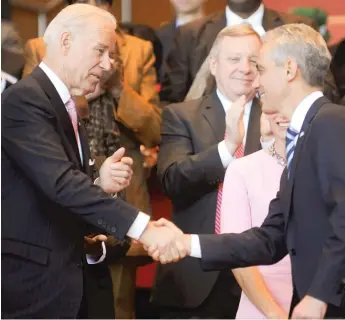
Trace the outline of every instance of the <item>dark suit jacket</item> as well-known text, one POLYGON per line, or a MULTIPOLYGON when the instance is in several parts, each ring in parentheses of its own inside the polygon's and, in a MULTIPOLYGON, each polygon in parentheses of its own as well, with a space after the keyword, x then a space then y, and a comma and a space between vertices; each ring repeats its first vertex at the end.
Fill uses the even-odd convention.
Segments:
POLYGON ((3 276, 2 291, 4 299, 2 314, 8 317, 75 317, 78 310, 82 294, 82 269, 84 262, 83 237, 90 232, 108 233, 122 240, 136 217, 138 210, 122 201, 105 194, 99 187, 93 185, 92 174, 93 170, 89 165, 89 153, 86 134, 83 128, 80 124, 79 129, 84 161, 82 165, 72 125, 65 107, 52 83, 40 68, 36 68, 33 73, 9 88, 2 96, 2 211, 2 270, 3 276))
MULTIPOLYGON (((218 12, 193 22, 187 24, 177 29, 174 44, 168 56, 164 61, 162 69, 163 75, 162 86, 160 96, 162 101, 175 102, 179 102, 183 101, 200 67, 208 55, 218 34, 226 25, 226 19, 225 12, 218 12)), ((271 9, 265 8, 263 20, 263 26, 265 30, 270 30, 281 25, 291 23, 302 22, 311 25, 311 21, 307 18, 284 13, 277 12, 271 9)))
MULTIPOLYGON (((158 37, 160 40, 162 46, 163 52, 163 57, 162 61, 164 62, 167 58, 169 53, 173 46, 174 40, 176 33, 177 29, 176 24, 176 20, 174 20, 169 23, 165 24, 159 28, 156 32, 158 37)), ((159 78, 160 82, 163 80, 162 76, 162 72, 160 72, 160 74, 159 78)))
MULTIPOLYGON (((157 174, 163 186, 164 191, 172 201, 173 208, 172 221, 186 233, 202 233, 213 234, 215 229, 215 219, 218 185, 223 181, 225 173, 218 151, 218 143, 224 139, 225 127, 225 113, 215 91, 211 96, 166 107, 163 113, 162 140, 158 161, 157 174)), ((194 308, 201 304, 211 291, 218 277, 218 272, 204 273, 196 259, 187 258, 177 263, 160 266, 157 273, 155 288, 153 294, 153 302, 160 305, 169 306, 194 308)), ((245 150, 245 155, 260 150, 260 120, 261 110, 258 102, 256 99, 252 106, 245 150)), ((237 285, 234 281, 233 285, 237 285)))
POLYGON ((316 101, 308 112, 301 131, 305 135, 299 137, 292 162, 289 180, 285 170, 282 177, 280 189, 277 198, 271 202, 268 216, 260 228, 253 228, 239 235, 231 234, 214 237, 200 236, 203 268, 210 270, 272 264, 277 262, 289 253, 291 260, 293 281, 299 297, 303 298, 307 294, 338 307, 345 293, 340 285, 345 277, 345 152, 344 144, 345 128, 345 114, 342 106, 331 104, 328 99, 322 97, 316 101))

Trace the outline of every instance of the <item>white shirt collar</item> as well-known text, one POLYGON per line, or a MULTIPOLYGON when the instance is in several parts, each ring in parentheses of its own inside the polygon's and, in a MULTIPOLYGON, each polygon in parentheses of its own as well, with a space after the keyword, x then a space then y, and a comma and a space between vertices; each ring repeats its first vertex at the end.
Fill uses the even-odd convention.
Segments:
POLYGON ((262 3, 257 10, 250 16, 246 19, 244 19, 232 11, 230 9, 227 5, 226 7, 225 14, 226 16, 227 26, 232 26, 243 23, 249 23, 260 36, 262 36, 265 32, 264 28, 263 28, 262 24, 264 13, 264 6, 262 3))
POLYGON ((50 69, 44 62, 40 62, 39 66, 47 76, 50 80, 57 91, 63 103, 66 105, 67 102, 71 97, 70 93, 67 87, 61 79, 57 76, 55 72, 50 69))
MULTIPOLYGON (((231 101, 217 89, 217 91, 216 89, 217 95, 224 109, 225 113, 228 111, 232 104, 232 101, 231 101)), ((251 109, 252 104, 252 100, 248 102, 245 107, 244 116, 249 116, 251 109)))
POLYGON ((294 112, 290 123, 290 127, 298 133, 300 133, 302 128, 303 123, 308 112, 311 107, 315 101, 319 98, 323 96, 323 93, 320 91, 315 91, 303 99, 299 104, 294 112))
POLYGON ((181 20, 182 19, 177 18, 176 17, 175 24, 176 28, 181 26, 185 24, 186 23, 181 20))

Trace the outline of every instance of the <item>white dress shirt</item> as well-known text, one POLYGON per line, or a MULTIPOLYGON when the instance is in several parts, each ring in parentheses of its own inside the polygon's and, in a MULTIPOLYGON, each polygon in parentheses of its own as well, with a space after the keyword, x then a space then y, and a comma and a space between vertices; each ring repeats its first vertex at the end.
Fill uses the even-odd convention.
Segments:
MULTIPOLYGON (((58 77, 56 73, 49 68, 44 62, 41 62, 39 66, 47 76, 50 80, 57 91, 63 103, 66 105, 67 101, 72 97, 67 87, 63 81, 58 77)), ((140 211, 127 233, 127 236, 138 241, 147 226, 150 219, 150 216, 140 211)), ((106 248, 104 243, 102 243, 103 253, 102 257, 98 261, 94 261, 91 256, 87 256, 88 263, 92 264, 95 263, 99 263, 103 261, 106 255, 106 248)), ((78 135, 78 144, 80 156, 83 161, 82 152, 80 140, 78 135)))
MULTIPOLYGON (((218 151, 224 168, 227 168, 231 162, 235 159, 229 152, 227 148, 224 140, 218 144, 218 151)), ((252 104, 252 100, 246 104, 244 113, 243 118, 245 133, 242 144, 244 148, 245 146, 248 126, 251 109, 252 104)), ((225 113, 227 113, 230 109, 231 111, 232 102, 226 97, 217 89, 217 94, 220 101, 224 109, 225 113)))
POLYGON ((246 23, 250 24, 257 33, 261 36, 265 35, 265 31, 262 25, 263 18, 264 14, 264 6, 262 3, 257 10, 250 16, 248 18, 244 19, 232 11, 230 9, 227 5, 225 13, 226 16, 227 26, 232 26, 237 25, 242 23, 246 23))
MULTIPOLYGON (((315 101, 324 95, 321 91, 315 91, 303 99, 299 104, 295 110, 291 118, 290 127, 294 130, 299 133, 295 139, 295 146, 299 137, 302 133, 301 131, 303 123, 308 112, 311 107, 315 101)), ((191 252, 190 257, 201 258, 202 256, 199 237, 198 235, 192 234, 191 237, 191 252)))

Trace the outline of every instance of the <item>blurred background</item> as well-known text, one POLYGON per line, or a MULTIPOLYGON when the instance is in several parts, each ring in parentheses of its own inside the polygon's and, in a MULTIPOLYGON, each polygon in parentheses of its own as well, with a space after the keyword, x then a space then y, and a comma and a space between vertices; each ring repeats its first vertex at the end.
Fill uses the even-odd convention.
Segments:
MULTIPOLYGON (((12 20, 16 26, 22 39, 25 41, 38 36, 39 24, 46 20, 47 24, 62 8, 65 5, 63 0, 6 0, 1 0, 2 10, 9 10, 3 6, 9 1, 11 5, 12 20)), ((145 24, 157 29, 161 24, 173 20, 174 13, 169 0, 116 0, 113 5, 112 10, 113 13, 119 21, 145 24)), ((278 11, 287 12, 291 12, 297 7, 315 7, 320 8, 326 11, 328 15, 327 25, 331 36, 329 43, 331 45, 337 42, 345 36, 345 0, 287 0, 283 1, 271 0, 264 0, 264 5, 278 11)), ((205 12, 207 14, 224 9, 224 0, 208 0, 205 5, 205 12)))

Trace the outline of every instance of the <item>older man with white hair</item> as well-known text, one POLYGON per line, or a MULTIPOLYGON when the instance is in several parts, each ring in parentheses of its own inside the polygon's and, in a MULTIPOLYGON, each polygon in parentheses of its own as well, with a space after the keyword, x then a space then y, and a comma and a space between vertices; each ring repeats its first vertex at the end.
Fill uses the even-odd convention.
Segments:
MULTIPOLYGON (((48 27, 44 36, 47 52, 43 62, 29 75, 7 90, 2 96, 2 278, 2 318, 75 318, 80 307, 83 288, 83 266, 86 262, 84 247, 84 236, 99 233, 109 234, 121 240, 126 236, 136 239, 146 246, 157 244, 160 248, 169 247, 176 235, 176 231, 155 227, 149 220, 149 216, 112 195, 128 185, 132 173, 131 168, 132 160, 124 155, 124 148, 120 149, 105 161, 99 172, 99 178, 94 182, 92 178, 94 160, 90 159, 85 131, 77 116, 73 95, 83 95, 93 92, 104 72, 110 70, 114 55, 116 20, 110 13, 90 5, 79 4, 67 7, 58 14, 48 27)), ((106 239, 106 235, 100 235, 88 240, 96 243, 106 239)), ((103 260, 106 250, 103 244, 103 254, 99 261, 103 260)))

